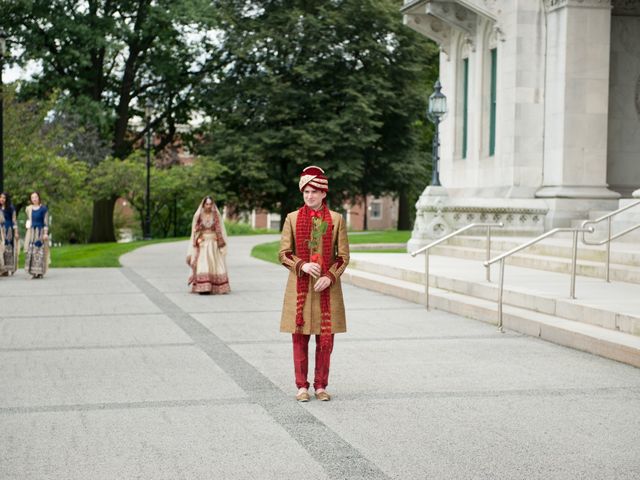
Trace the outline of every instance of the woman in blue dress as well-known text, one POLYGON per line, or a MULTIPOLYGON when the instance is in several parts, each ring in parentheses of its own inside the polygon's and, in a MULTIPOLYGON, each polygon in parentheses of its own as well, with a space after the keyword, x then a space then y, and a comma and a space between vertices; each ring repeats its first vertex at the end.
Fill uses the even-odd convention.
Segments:
POLYGON ((0 261, 0 275, 4 276, 13 275, 17 269, 18 265, 19 241, 19 234, 16 219, 16 211, 7 192, 2 192, 0 195, 0 240, 2 244, 0 247, 0 251, 4 250, 0 261))
POLYGON ((30 196, 31 205, 26 208, 27 219, 24 245, 25 251, 25 270, 34 278, 42 278, 47 271, 50 259, 49 254, 48 210, 46 206, 42 205, 40 196, 38 192, 33 192, 30 196))

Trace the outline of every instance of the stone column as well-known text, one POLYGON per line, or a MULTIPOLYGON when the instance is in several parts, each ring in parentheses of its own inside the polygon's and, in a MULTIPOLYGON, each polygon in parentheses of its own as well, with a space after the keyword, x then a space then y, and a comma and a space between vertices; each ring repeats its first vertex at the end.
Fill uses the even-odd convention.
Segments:
POLYGON ((614 208, 619 195, 607 189, 607 148, 611 7, 610 0, 544 0, 547 11, 547 46, 545 92, 545 133, 543 186, 535 195, 549 200, 550 213, 547 217, 547 228, 570 225, 572 219, 586 216, 588 210, 614 208))

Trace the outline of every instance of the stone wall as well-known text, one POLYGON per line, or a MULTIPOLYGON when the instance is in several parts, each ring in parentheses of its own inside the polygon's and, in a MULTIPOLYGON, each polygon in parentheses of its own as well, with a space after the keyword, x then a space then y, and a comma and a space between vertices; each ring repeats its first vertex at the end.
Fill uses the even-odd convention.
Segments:
POLYGON ((617 15, 612 16, 611 41, 610 89, 609 96, 609 133, 607 171, 607 181, 612 188, 627 198, 640 184, 640 8, 637 9, 639 16, 617 15))
POLYGON ((448 96, 449 112, 441 123, 440 177, 443 189, 427 188, 416 205, 418 218, 412 241, 415 246, 473 221, 496 218, 507 219, 505 232, 513 234, 536 234, 554 227, 569 227, 575 220, 589 218, 590 212, 617 209, 619 192, 630 193, 640 186, 640 45, 640 0, 407 0, 402 10, 405 24, 440 44, 440 78, 443 93, 448 96), (489 123, 491 74, 491 52, 494 48, 497 53, 496 142, 494 153, 489 150, 489 123), (466 152, 462 147, 464 115, 464 60, 468 61, 466 152), (608 188, 608 182, 614 185, 617 191, 608 188))

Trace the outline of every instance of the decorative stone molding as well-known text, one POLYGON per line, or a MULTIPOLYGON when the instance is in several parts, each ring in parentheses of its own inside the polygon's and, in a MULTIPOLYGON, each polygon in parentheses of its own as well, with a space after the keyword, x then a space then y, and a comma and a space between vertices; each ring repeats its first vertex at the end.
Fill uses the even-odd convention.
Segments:
POLYGON ((463 53, 462 58, 466 58, 469 56, 469 52, 475 52, 476 50, 476 46, 473 37, 469 36, 470 35, 465 35, 463 38, 463 47, 462 51, 463 53))
MULTIPOLYGON (((506 0, 455 0, 462 5, 489 20, 496 20, 501 15, 501 4, 506 0)), ((510 2, 513 0, 507 0, 505 1, 510 2)))
POLYGON ((506 41, 506 37, 503 30, 498 25, 494 25, 493 28, 493 35, 497 41, 504 42, 506 41))
POLYGON ((517 235, 535 235, 545 232, 545 220, 548 210, 545 201, 533 199, 489 199, 449 197, 443 187, 427 187, 416 204, 416 219, 410 242, 411 249, 415 249, 425 245, 430 241, 441 237, 471 223, 504 222, 504 228, 496 230, 496 234, 517 235))
POLYGON ((401 9, 401 11, 412 7, 415 5, 422 3, 424 3, 425 0, 404 0, 403 5, 403 6, 401 9))
POLYGON ((480 0, 459 0, 451 1, 423 0, 421 1, 407 1, 401 9, 405 24, 438 43, 442 51, 448 56, 452 45, 452 38, 456 32, 461 34, 466 40, 471 50, 475 52, 478 26, 483 18, 495 23, 486 13, 486 8, 481 7, 480 0))
POLYGON ((483 3, 486 9, 487 8, 489 10, 493 12, 497 12, 498 11, 497 4, 497 0, 483 0, 483 3))
POLYGON ((489 24, 487 25, 486 34, 485 32, 487 44, 488 49, 492 49, 497 48, 498 44, 499 38, 498 34, 499 30, 495 25, 489 24))
POLYGON ((453 28, 463 32, 470 36, 474 36, 476 31, 477 15, 469 10, 456 3, 443 3, 429 2, 426 9, 427 15, 431 15, 441 20, 453 28))
POLYGON ((404 19, 404 24, 436 42, 440 46, 440 51, 449 56, 452 36, 452 31, 445 23, 434 17, 426 15, 411 15, 405 14, 404 19))
POLYGON ((427 208, 418 210, 411 241, 419 243, 422 239, 426 245, 427 240, 439 238, 472 223, 497 223, 501 221, 505 227, 495 233, 513 235, 536 235, 545 232, 545 217, 547 210, 543 209, 514 209, 459 207, 449 207, 439 202, 427 208))
POLYGON ((569 7, 596 8, 611 8, 611 0, 544 0, 547 11, 552 11, 556 10, 560 8, 569 7))
POLYGON ((516 214, 523 213, 540 215, 544 216, 548 210, 544 208, 500 207, 494 207, 490 206, 484 207, 479 207, 459 205, 442 205, 441 203, 425 206, 423 211, 432 212, 456 212, 457 214, 464 213, 468 214, 466 220, 475 221, 479 219, 482 221, 494 220, 494 216, 504 217, 516 214))

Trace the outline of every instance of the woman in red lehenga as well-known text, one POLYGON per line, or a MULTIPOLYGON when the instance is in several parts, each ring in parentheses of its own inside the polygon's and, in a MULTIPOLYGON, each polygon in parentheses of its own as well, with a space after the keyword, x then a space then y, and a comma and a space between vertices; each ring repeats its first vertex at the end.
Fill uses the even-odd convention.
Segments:
POLYGON ((206 294, 229 294, 230 290, 225 260, 227 251, 227 237, 225 227, 218 209, 211 196, 206 196, 200 204, 193 218, 191 236, 186 261, 193 271, 188 282, 193 293, 206 294))

